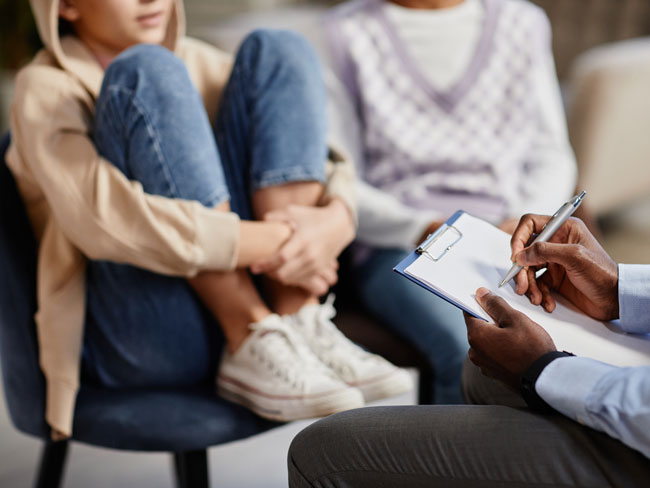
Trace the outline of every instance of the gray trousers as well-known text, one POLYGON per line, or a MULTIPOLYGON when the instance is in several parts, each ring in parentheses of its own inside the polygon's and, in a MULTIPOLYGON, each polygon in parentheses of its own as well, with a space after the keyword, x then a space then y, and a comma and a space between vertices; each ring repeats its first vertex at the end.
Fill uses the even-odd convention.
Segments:
POLYGON ((288 460, 290 486, 295 488, 312 487, 490 487, 650 487, 650 460, 606 435, 580 425, 558 414, 546 415, 537 414, 524 407, 520 398, 492 380, 487 380, 471 365, 464 370, 464 395, 469 401, 485 403, 497 401, 514 406, 492 405, 376 407, 349 411, 320 420, 299 433, 291 445, 288 460))

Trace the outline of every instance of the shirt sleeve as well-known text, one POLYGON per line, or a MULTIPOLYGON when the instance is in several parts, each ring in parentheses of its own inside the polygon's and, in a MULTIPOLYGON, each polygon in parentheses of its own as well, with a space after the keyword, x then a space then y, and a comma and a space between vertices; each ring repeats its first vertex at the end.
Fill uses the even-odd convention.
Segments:
POLYGON ((543 370, 536 383, 535 388, 538 395, 551 406, 566 416, 582 424, 605 433, 650 458, 650 366, 627 368, 616 367, 590 359, 578 357, 567 357, 554 360, 543 370))
POLYGON ((363 181, 357 183, 359 199, 359 219, 358 240, 366 244, 382 248, 398 248, 410 250, 419 243, 418 241, 432 221, 443 219, 442 215, 436 211, 426 212, 415 210, 403 204, 393 196, 371 186, 363 181))
POLYGON ((328 158, 325 169, 326 181, 323 196, 318 204, 324 205, 333 199, 339 199, 345 204, 352 220, 357 227, 358 223, 358 206, 356 186, 356 177, 353 163, 348 155, 343 152, 342 148, 336 147, 330 143, 328 150, 328 158))
POLYGON ((204 269, 226 270, 235 268, 238 253, 239 220, 236 214, 209 209, 194 201, 167 198, 145 193, 140 182, 129 180, 112 164, 99 156, 88 131, 91 115, 85 109, 84 97, 90 96, 69 79, 57 80, 52 89, 42 86, 47 78, 67 76, 49 68, 37 68, 21 73, 12 112, 12 127, 19 152, 44 194, 58 225, 67 238, 87 257, 129 264, 163 274, 182 276, 191 276, 204 269))
POLYGON ((512 206, 512 217, 519 217, 525 213, 537 213, 551 215, 573 194, 577 181, 577 167, 574 154, 569 142, 568 131, 560 91, 550 44, 550 26, 546 17, 540 14, 540 39, 537 47, 537 58, 533 65, 532 81, 537 110, 538 126, 529 159, 525 166, 520 185, 521 199, 512 206))
POLYGON ((627 333, 637 333, 646 334, 650 333, 650 265, 631 265, 619 264, 618 268, 619 274, 619 282, 618 291, 619 305, 620 325, 627 333))

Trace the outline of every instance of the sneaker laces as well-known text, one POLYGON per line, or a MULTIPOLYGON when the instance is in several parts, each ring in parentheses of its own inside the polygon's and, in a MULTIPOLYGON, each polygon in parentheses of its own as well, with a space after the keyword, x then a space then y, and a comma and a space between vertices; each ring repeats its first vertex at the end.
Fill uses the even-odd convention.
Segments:
POLYGON ((264 321, 250 325, 250 329, 259 336, 257 342, 250 347, 251 354, 257 357, 262 364, 267 366, 273 375, 289 383, 302 391, 306 391, 307 379, 311 378, 311 373, 317 373, 335 378, 327 368, 322 364, 305 343, 302 337, 284 322, 276 321, 269 323, 269 321, 264 321))
POLYGON ((326 349, 340 348, 343 347, 347 350, 358 352, 359 348, 346 337, 331 320, 336 316, 336 311, 333 305, 335 298, 334 294, 330 293, 324 303, 318 306, 315 314, 313 330, 312 331, 314 340, 318 342, 320 346, 326 349))
POLYGON ((307 339, 313 347, 326 355, 321 357, 324 363, 338 373, 348 376, 353 373, 351 366, 351 359, 355 360, 366 361, 375 356, 368 353, 345 336, 331 320, 336 316, 336 311, 333 305, 336 296, 331 292, 323 304, 321 304, 316 312, 313 328, 311 331, 312 336, 307 339))

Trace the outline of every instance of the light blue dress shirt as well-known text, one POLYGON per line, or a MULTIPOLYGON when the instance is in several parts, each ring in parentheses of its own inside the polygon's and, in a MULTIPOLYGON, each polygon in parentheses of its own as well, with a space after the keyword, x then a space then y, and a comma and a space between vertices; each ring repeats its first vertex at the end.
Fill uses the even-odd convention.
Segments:
MULTIPOLYGON (((536 391, 548 404, 563 414, 583 424, 608 434, 650 458, 650 366, 626 368, 616 367, 590 359, 578 357, 567 357, 554 360, 543 370, 536 383, 536 391)), ((619 300, 620 326, 628 333, 650 334, 650 265, 619 265, 619 300)))

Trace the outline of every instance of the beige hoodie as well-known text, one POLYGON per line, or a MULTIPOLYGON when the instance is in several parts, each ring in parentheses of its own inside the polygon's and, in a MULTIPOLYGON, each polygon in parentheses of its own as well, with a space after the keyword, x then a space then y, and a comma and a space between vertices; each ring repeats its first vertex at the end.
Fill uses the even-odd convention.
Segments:
MULTIPOLYGON (((46 420, 57 438, 71 435, 76 394, 79 386, 79 369, 85 310, 85 262, 87 258, 114 261, 133 265, 163 274, 190 277, 202 270, 229 270, 234 268, 238 252, 239 220, 235 214, 214 211, 194 202, 146 194, 138 182, 129 180, 110 163, 98 155, 89 135, 104 72, 89 50, 75 37, 58 38, 58 0, 30 0, 45 48, 17 76, 11 114, 12 142, 6 160, 15 177, 39 242, 38 265, 38 310, 36 317, 41 366, 46 379, 46 420)), ((164 44, 184 60, 193 81, 202 96, 211 121, 215 118, 220 96, 231 70, 232 61, 230 56, 204 43, 184 36, 184 16, 182 0, 177 0, 164 44)), ((354 209, 354 185, 351 164, 333 157, 336 162, 328 162, 326 198, 339 197, 354 209)))

